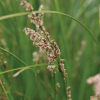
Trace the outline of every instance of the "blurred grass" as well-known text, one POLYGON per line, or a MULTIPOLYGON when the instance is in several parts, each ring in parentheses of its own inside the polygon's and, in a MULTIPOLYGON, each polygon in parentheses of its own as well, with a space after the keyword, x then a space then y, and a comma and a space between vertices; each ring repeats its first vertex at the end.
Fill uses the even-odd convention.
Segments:
MULTIPOLYGON (((51 35, 51 39, 55 39, 59 46, 61 51, 61 55, 65 60, 65 66, 69 75, 69 85, 71 86, 72 96, 72 100, 89 100, 90 96, 95 94, 94 93, 92 89, 92 86, 90 86, 86 83, 86 79, 91 76, 96 75, 94 74, 100 73, 100 53, 97 46, 94 42, 93 40, 86 30, 80 25, 74 21, 67 17, 59 15, 53 14, 45 14, 44 17, 44 23, 48 31, 51 35), (83 47, 82 46, 81 42, 85 40, 86 44, 83 50, 79 48, 83 47), (78 60, 77 61, 78 54, 77 54, 79 50, 83 51, 81 57, 80 55, 78 60)), ((40 79, 35 80, 35 76, 33 72, 29 70, 27 70, 21 73, 18 77, 14 78, 11 76, 17 71, 11 72, 9 73, 10 77, 9 78, 7 74, 0 75, 0 79, 2 79, 5 84, 4 84, 6 91, 7 89, 7 94, 9 98, 9 100, 20 100, 22 97, 22 100, 52 100, 51 96, 45 87, 46 86, 51 93, 52 95, 53 93, 53 80, 51 76, 49 71, 46 68, 46 66, 41 66, 43 67, 35 68, 35 70, 40 79), (40 80, 41 78, 42 82, 40 80)), ((29 2, 33 5, 34 9, 34 10, 38 10, 40 4, 43 4, 45 10, 59 11, 70 15, 77 19, 87 26, 91 31, 95 37, 98 41, 100 43, 99 23, 98 13, 99 15, 98 8, 99 1, 95 0, 58 0, 53 1, 49 0, 26 0, 29 2)), ((32 58, 32 53, 38 49, 33 45, 28 36, 26 36, 23 30, 25 27, 29 27, 35 29, 34 25, 30 23, 30 20, 26 17, 28 16, 22 16, 14 18, 13 18, 0 21, 0 37, 5 39, 8 48, 10 52, 14 53, 16 55, 21 59, 28 65, 33 65, 36 63, 32 61, 33 57, 32 58)), ((24 12, 25 10, 18 4, 20 3, 15 0, 0 0, 0 17, 6 15, 15 13, 24 12)), ((5 51, 4 53, 3 51, 4 59, 6 59, 8 63, 8 69, 20 68, 20 67, 24 66, 23 64, 10 55, 6 55, 5 51)), ((62 79, 59 72, 56 76, 56 81, 60 83, 61 87, 57 96, 57 100, 65 100, 63 88, 63 84, 62 79)), ((0 72, 5 70, 0 65, 0 72)))

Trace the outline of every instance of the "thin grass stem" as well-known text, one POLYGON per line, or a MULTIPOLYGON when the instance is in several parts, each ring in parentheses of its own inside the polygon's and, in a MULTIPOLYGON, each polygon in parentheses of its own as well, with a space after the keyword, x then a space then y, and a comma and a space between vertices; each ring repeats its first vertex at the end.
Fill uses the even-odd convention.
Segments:
POLYGON ((20 70, 19 72, 21 71, 21 72, 32 67, 40 66, 49 65, 47 64, 38 64, 34 65, 28 66, 17 68, 13 69, 1 72, 0 73, 0 74, 4 74, 10 72, 17 70, 20 70), (23 69, 21 70, 19 69, 23 69))
MULTIPOLYGON (((51 13, 64 15, 74 20, 80 24, 80 25, 86 29, 91 36, 98 46, 100 50, 99 42, 98 44, 98 42, 95 38, 91 32, 86 26, 76 19, 69 15, 61 12, 53 11, 33 11, 34 14, 35 13, 51 13)), ((20 16, 27 15, 31 13, 33 12, 23 12, 21 13, 12 14, 0 17, 0 20, 2 20, 6 19, 20 16)))
POLYGON ((56 100, 56 74, 55 76, 56 73, 54 71, 54 100, 56 100))

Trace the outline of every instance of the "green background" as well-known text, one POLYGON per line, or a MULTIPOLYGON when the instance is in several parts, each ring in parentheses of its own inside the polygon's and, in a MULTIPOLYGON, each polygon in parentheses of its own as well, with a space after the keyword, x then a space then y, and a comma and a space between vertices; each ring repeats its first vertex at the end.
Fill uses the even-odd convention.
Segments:
MULTIPOLYGON (((92 85, 87 85, 86 81, 89 77, 95 75, 100 72, 100 51, 98 47, 93 39, 90 35, 80 24, 76 22, 72 19, 68 17, 57 14, 53 14, 47 13, 49 14, 44 14, 44 19, 43 17, 44 24, 47 30, 50 34, 51 35, 51 39, 55 39, 61 51, 61 58, 65 59, 65 66, 66 70, 68 73, 68 78, 67 85, 72 87, 71 88, 71 92, 72 100, 89 100, 90 96, 96 95, 93 91, 92 85), (79 52, 81 52, 81 55, 79 55, 79 52), (83 44, 81 43, 85 43, 85 45, 83 44)), ((28 69, 24 71, 17 77, 16 78, 12 77, 14 73, 18 72, 17 71, 9 72, 10 73, 0 75, 0 79, 2 79, 4 83, 5 90, 9 100, 52 100, 52 98, 50 94, 54 95, 54 91, 53 79, 50 72, 47 70, 46 66, 42 66, 38 67, 35 67, 35 71, 38 76, 37 81, 35 75, 32 69, 28 69)), ((37 11, 40 5, 43 4, 44 6, 44 10, 59 11, 67 14, 72 16, 84 24, 92 33, 98 42, 99 45, 100 43, 99 22, 99 10, 98 12, 99 5, 99 1, 97 0, 26 0, 33 5, 34 11, 37 11)), ((33 65, 36 63, 32 61, 33 57, 32 53, 39 50, 35 47, 30 39, 30 37, 25 35, 24 28, 27 27, 31 28, 35 30, 35 26, 31 23, 26 14, 25 16, 21 16, 13 18, 2 20, 0 20, 0 40, 5 38, 6 44, 7 44, 5 48, 2 44, 0 44, 4 49, 8 48, 8 50, 17 56, 22 60, 28 65, 33 65)), ((0 0, 0 17, 3 16, 11 14, 25 12, 25 10, 21 5, 20 7, 20 2, 15 0, 0 0)), ((7 64, 7 68, 4 68, 4 67, 0 65, 0 72, 16 68, 24 67, 26 65, 24 65, 15 58, 8 54, 0 50, 3 54, 3 60, 8 62, 7 64)), ((57 100, 65 100, 64 92, 64 88, 61 75, 57 71, 56 76, 56 82, 60 83, 59 93, 57 95, 57 100)), ((0 93, 1 97, 5 96, 0 83, 0 91, 3 93, 0 93)), ((40 59, 39 59, 41 63, 47 63, 40 59)))

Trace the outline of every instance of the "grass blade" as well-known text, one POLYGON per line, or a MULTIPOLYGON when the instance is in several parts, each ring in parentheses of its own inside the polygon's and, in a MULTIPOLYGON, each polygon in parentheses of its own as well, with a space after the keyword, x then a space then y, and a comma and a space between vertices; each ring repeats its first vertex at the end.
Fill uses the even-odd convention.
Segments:
MULTIPOLYGON (((68 17, 74 20, 80 24, 80 25, 86 29, 91 36, 98 46, 100 49, 98 42, 97 41, 91 32, 86 26, 76 19, 69 15, 61 12, 53 11, 32 11, 35 13, 49 13, 60 14, 68 17)), ((22 12, 24 13, 20 13, 12 14, 0 17, 0 20, 2 20, 6 19, 20 16, 30 14, 32 12, 22 12)))
POLYGON ((0 74, 4 74, 10 72, 17 70, 23 69, 27 69, 33 67, 40 66, 49 65, 47 64, 38 64, 34 65, 28 66, 17 68, 13 69, 1 72, 0 73, 0 74))

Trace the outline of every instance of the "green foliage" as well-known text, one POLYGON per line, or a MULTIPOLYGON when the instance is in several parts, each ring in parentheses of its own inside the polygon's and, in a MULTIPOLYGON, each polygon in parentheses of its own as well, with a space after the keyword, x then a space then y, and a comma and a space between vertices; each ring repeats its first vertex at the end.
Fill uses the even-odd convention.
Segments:
MULTIPOLYGON (((72 100, 89 100, 90 96, 95 95, 92 89, 92 85, 88 85, 86 82, 87 78, 91 76, 95 75, 100 72, 100 51, 98 47, 99 43, 100 43, 100 39, 98 17, 98 2, 95 0, 58 0, 50 0, 50 4, 48 0, 26 0, 29 2, 33 5, 35 11, 37 11, 40 4, 44 4, 44 9, 48 11, 48 10, 53 11, 57 11, 73 16, 73 18, 77 19, 76 21, 71 18, 58 14, 46 13, 44 15, 44 23, 47 30, 50 34, 52 39, 55 39, 61 51, 61 57, 65 59, 65 66, 67 70, 68 74, 68 87, 70 84, 71 88, 72 96, 72 100), (84 24, 80 24, 76 22, 77 20, 83 23, 84 24), (98 45, 97 46, 94 40, 98 43, 98 45), (92 38, 91 36, 91 32, 93 36, 92 38), (85 25, 84 27, 81 25, 85 25)), ((41 62, 40 66, 30 68, 23 71, 16 77, 16 78, 12 75, 18 71, 15 71, 23 68, 23 66, 34 65, 36 65, 36 63, 32 61, 33 57, 32 54, 33 52, 39 50, 31 42, 29 37, 25 35, 24 28, 27 27, 35 29, 34 25, 30 23, 30 21, 26 15, 22 16, 20 16, 7 19, 4 20, 0 20, 0 33, 0 39, 4 38, 7 44, 7 47, 9 50, 8 54, 4 49, 5 49, 2 45, 0 48, 4 58, 2 58, 8 62, 7 67, 8 65, 8 69, 4 68, 0 65, 0 80, 2 80, 4 84, 5 92, 0 83, 0 91, 3 91, 2 95, 9 99, 10 100, 52 100, 54 96, 54 81, 52 77, 50 72, 47 69, 47 65, 42 65, 46 62, 41 61, 41 62), (7 72, 7 70, 11 70, 7 73, 3 74, 3 72, 7 72)), ((25 10, 20 6, 18 1, 14 0, 0 0, 0 19, 2 18, 2 16, 8 15, 12 14, 25 12, 25 10)), ((65 100, 63 83, 62 80, 60 73, 56 73, 56 82, 60 83, 59 93, 57 95, 57 100, 65 100)), ((29 13, 28 11, 27 14, 29 13)))

